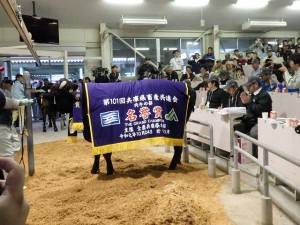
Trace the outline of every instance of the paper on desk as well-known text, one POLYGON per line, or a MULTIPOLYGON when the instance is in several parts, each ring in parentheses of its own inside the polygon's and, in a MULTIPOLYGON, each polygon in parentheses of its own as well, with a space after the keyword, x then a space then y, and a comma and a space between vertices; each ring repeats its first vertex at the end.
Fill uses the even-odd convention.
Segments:
POLYGON ((246 114, 246 107, 227 107, 229 108, 224 108, 218 111, 218 113, 222 114, 220 115, 235 114, 246 114))

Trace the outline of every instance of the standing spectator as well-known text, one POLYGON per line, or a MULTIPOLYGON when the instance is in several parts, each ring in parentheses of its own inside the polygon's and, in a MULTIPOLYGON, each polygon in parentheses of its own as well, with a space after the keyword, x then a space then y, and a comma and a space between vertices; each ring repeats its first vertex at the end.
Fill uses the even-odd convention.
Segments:
POLYGON ((192 66, 192 73, 193 71, 196 76, 198 76, 200 74, 200 70, 201 66, 205 65, 206 67, 206 61, 205 61, 201 59, 201 55, 199 53, 195 53, 195 55, 190 57, 189 61, 188 59, 188 64, 192 66))
POLYGON ((253 52, 257 52, 259 56, 260 55, 264 52, 263 51, 264 47, 261 42, 259 38, 256 38, 255 42, 248 48, 253 52))
MULTIPOLYGON (((257 124, 258 118, 262 118, 262 112, 268 112, 272 111, 272 100, 269 94, 261 88, 260 83, 260 78, 256 76, 249 76, 248 81, 244 84, 248 89, 250 95, 247 95, 244 91, 240 96, 242 103, 246 106, 247 114, 243 116, 241 123, 234 125, 234 130, 247 134, 249 133, 251 137, 257 139, 258 135, 258 129, 257 124)), ((258 157, 257 150, 257 145, 253 150, 252 155, 257 158, 258 157)))
POLYGON ((233 53, 233 58, 238 59, 239 54, 239 50, 237 49, 235 49, 233 53))
POLYGON ((226 93, 223 89, 219 88, 219 80, 218 76, 214 75, 211 75, 208 80, 208 89, 206 103, 205 102, 206 107, 211 108, 217 108, 222 107, 223 104, 226 99, 227 98, 226 93))
POLYGON ((170 61, 170 65, 173 69, 178 75, 179 80, 180 79, 182 75, 182 71, 184 63, 183 62, 183 61, 180 56, 180 52, 178 50, 174 50, 173 52, 173 56, 174 56, 170 61))
POLYGON ((140 67, 138 70, 138 74, 139 76, 138 80, 144 80, 142 79, 146 78, 148 79, 151 74, 155 74, 158 73, 150 63, 150 58, 146 57, 144 60, 144 62, 140 67))
POLYGON ((212 47, 208 47, 208 51, 207 52, 203 57, 203 58, 206 62, 208 67, 209 72, 211 71, 213 66, 215 62, 215 57, 213 53, 213 49, 212 47))
POLYGON ((119 68, 115 65, 114 64, 111 68, 111 72, 109 76, 110 83, 111 82, 121 82, 120 78, 119 80, 120 75, 119 72, 119 68))
POLYGON ((262 42, 263 49, 262 47, 262 52, 266 54, 270 49, 273 53, 274 50, 272 45, 268 43, 270 42, 269 41, 268 38, 263 38, 263 44, 262 42))
POLYGON ((192 68, 188 66, 187 68, 186 66, 186 73, 182 75, 181 79, 179 80, 181 81, 188 80, 193 81, 195 77, 195 76, 192 71, 192 68))
POLYGON ((238 56, 237 60, 235 61, 237 61, 237 65, 241 67, 243 66, 241 65, 246 65, 247 64, 247 60, 245 59, 244 58, 243 53, 239 53, 238 56))

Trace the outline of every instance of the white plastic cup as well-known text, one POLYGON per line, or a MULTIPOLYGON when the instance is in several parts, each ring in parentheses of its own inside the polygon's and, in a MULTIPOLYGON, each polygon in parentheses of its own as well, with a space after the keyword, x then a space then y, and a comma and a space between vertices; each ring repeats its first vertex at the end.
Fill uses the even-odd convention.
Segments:
POLYGON ((268 118, 268 112, 262 112, 262 118, 265 120, 269 119, 268 118))

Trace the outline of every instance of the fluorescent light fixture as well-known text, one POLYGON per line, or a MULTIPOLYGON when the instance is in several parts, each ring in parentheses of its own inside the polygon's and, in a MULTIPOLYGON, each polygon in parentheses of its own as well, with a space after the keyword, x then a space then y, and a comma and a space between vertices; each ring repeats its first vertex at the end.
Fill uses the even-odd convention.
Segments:
POLYGON ((210 0, 174 0, 173 4, 177 6, 194 7, 200 7, 205 6, 209 4, 210 0))
POLYGON ((105 2, 113 4, 119 4, 117 5, 124 4, 129 5, 140 4, 144 2, 144 0, 105 0, 105 2))
POLYGON ((290 9, 300 9, 300 1, 299 0, 295 0, 297 1, 294 1, 292 5, 289 6, 290 9))
POLYGON ((251 30, 258 31, 258 30, 262 31, 266 31, 279 28, 285 27, 287 26, 287 22, 282 20, 283 21, 278 20, 272 21, 274 20, 252 20, 248 19, 245 23, 242 24, 242 30, 251 30))
POLYGON ((134 48, 138 51, 147 51, 151 48, 146 48, 140 47, 142 48, 134 48))
POLYGON ((262 8, 268 5, 269 1, 270 0, 237 0, 237 3, 234 5, 238 8, 251 9, 262 8))
POLYGON ((167 21, 165 17, 159 18, 131 18, 122 17, 120 20, 120 27, 127 26, 162 26, 167 24, 167 21))

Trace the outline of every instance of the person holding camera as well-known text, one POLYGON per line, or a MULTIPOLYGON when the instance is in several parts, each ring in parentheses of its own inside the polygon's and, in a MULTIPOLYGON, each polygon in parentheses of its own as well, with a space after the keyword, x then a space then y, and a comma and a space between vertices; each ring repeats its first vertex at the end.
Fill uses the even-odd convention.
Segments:
POLYGON ((188 64, 192 66, 192 72, 197 76, 199 76, 200 72, 200 69, 202 65, 207 66, 206 60, 205 62, 202 58, 201 60, 201 55, 199 53, 195 53, 195 55, 192 55, 188 61, 188 64))
POLYGON ((289 65, 291 70, 296 74, 292 75, 291 75, 286 66, 282 65, 283 66, 279 68, 279 72, 280 71, 284 73, 284 77, 287 88, 299 90, 300 88, 300 53, 295 53, 289 57, 289 65))
POLYGON ((256 38, 255 42, 248 48, 253 52, 257 52, 259 56, 260 55, 264 52, 263 51, 264 47, 261 42, 259 38, 256 38))
POLYGON ((139 76, 138 80, 148 79, 151 75, 152 74, 156 74, 158 73, 150 63, 150 58, 146 57, 144 60, 144 62, 140 67, 138 70, 138 74, 139 76))
POLYGON ((208 51, 207 52, 203 57, 202 59, 204 59, 206 61, 209 72, 211 72, 213 66, 215 62, 215 55, 213 53, 213 49, 212 47, 208 47, 208 51))

